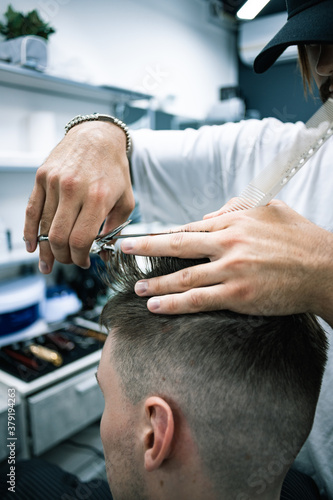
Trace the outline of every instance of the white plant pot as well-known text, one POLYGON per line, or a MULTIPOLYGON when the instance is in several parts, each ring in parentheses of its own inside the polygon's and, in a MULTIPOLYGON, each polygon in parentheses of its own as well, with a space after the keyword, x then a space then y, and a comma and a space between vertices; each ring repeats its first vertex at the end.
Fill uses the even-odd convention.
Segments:
POLYGON ((16 65, 26 67, 40 71, 44 71, 47 66, 47 43, 45 39, 41 37, 30 35, 26 36, 23 36, 0 42, 0 60, 6 62, 16 65))

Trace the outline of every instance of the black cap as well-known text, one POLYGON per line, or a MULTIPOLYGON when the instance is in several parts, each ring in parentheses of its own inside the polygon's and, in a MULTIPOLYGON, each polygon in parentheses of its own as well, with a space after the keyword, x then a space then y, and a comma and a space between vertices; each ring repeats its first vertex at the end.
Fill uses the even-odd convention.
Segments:
POLYGON ((264 48, 256 58, 254 62, 254 71, 257 73, 262 73, 269 69, 288 46, 303 44, 319 43, 333 44, 333 0, 286 0, 288 15, 288 19, 286 23, 276 35, 264 48))

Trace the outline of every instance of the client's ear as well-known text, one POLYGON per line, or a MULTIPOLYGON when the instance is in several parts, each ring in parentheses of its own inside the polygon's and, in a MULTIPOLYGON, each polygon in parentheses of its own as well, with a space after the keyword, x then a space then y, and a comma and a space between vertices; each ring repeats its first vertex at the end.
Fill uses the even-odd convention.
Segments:
POLYGON ((160 467, 163 461, 168 458, 170 454, 172 441, 174 436, 174 420, 173 413, 168 403, 163 398, 152 396, 145 401, 145 412, 147 425, 145 430, 144 441, 145 450, 144 455, 144 463, 146 470, 150 472, 160 467))

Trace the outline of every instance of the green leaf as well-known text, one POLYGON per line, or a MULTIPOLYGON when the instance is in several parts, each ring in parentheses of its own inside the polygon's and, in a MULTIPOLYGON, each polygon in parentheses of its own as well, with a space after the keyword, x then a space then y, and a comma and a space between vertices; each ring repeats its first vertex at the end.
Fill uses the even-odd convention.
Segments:
POLYGON ((48 23, 43 22, 36 9, 33 10, 25 15, 22 13, 14 10, 10 4, 8 7, 5 16, 7 23, 0 23, 0 33, 8 39, 14 38, 19 36, 32 35, 36 35, 47 39, 49 35, 55 33, 55 29, 49 26, 48 23))

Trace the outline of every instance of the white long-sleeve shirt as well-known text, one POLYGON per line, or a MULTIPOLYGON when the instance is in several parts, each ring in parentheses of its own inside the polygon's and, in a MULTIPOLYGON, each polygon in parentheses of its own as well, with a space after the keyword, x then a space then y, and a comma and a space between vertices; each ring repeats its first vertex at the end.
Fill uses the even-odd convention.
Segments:
MULTIPOLYGON (((166 131, 136 130, 133 135, 132 174, 142 218, 146 222, 158 221, 167 224, 180 224, 202 219, 204 214, 217 210, 232 197, 238 196, 250 181, 281 152, 288 151, 291 142, 295 141, 300 130, 305 126, 301 123, 283 123, 273 118, 259 120, 251 120, 219 126, 206 126, 198 130, 166 131)), ((333 231, 333 139, 332 136, 284 188, 277 197, 311 221, 328 230, 333 231)), ((325 324, 325 329, 329 332, 330 344, 329 356, 312 430, 296 461, 297 468, 312 476, 328 500, 333 500, 333 343, 332 330, 325 324)))

